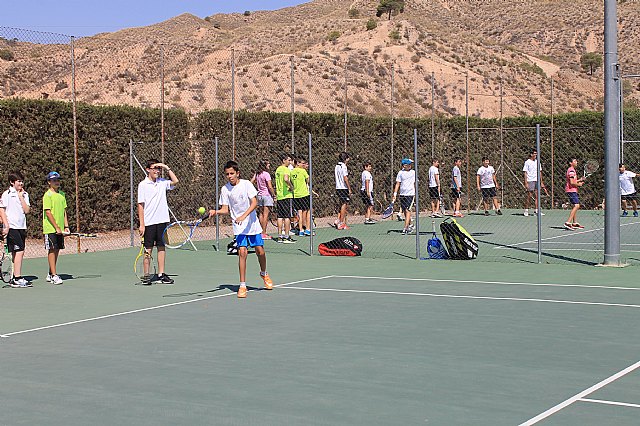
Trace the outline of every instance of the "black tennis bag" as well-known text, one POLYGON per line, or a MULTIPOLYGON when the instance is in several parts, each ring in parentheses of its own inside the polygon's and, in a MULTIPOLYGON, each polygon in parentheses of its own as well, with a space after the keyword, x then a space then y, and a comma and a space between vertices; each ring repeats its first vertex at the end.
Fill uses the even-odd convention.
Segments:
POLYGON ((478 245, 474 238, 454 219, 450 219, 448 218, 440 224, 440 230, 448 252, 450 259, 465 260, 475 259, 478 254, 478 245))
POLYGON ((337 238, 328 242, 319 244, 318 251, 322 256, 360 256, 362 251, 362 243, 357 238, 346 236, 348 237, 343 237, 337 238))

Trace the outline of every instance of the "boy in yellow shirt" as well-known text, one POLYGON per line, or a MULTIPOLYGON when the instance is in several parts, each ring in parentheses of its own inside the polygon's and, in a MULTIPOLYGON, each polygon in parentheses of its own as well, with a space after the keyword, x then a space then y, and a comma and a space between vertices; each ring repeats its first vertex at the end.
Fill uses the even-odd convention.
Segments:
POLYGON ((48 251, 48 258, 49 270, 46 281, 57 285, 62 284, 63 280, 58 276, 56 268, 59 251, 64 248, 64 237, 63 233, 69 233, 68 219, 66 211, 67 205, 64 192, 60 191, 61 177, 58 172, 52 171, 47 176, 47 180, 49 188, 43 197, 43 230, 45 247, 48 251))

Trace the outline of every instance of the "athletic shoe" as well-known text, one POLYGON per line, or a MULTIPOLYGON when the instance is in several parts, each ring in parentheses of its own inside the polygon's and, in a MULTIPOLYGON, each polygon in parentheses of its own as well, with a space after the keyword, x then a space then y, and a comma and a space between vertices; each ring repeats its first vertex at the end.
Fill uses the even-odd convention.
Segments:
POLYGON ((415 229, 413 225, 410 225, 407 229, 407 233, 410 233, 415 231, 415 229))
POLYGON ((298 236, 305 236, 305 232, 306 231, 302 230, 298 232, 297 235, 298 236))
POLYGON ((638 216, 638 211, 634 211, 633 214, 634 217, 638 217, 639 215, 638 216))
POLYGON ((396 214, 397 221, 404 221, 404 216, 399 212, 397 213, 396 214))
POLYGON ((453 216, 456 217, 461 218, 465 216, 460 212, 458 211, 456 212, 455 212, 453 216))
POLYGON ((141 284, 144 285, 151 285, 152 283, 152 278, 154 278, 150 275, 146 275, 141 278, 141 284))
MULTIPOLYGON (((310 230, 306 230, 304 233, 305 236, 311 236, 312 234, 312 232, 310 230)), ((316 235, 314 231, 313 234, 314 236, 316 235)))
POLYGON ((570 230, 574 230, 573 224, 566 222, 564 224, 564 228, 570 230))
POLYGON ((266 275, 261 275, 262 278, 264 283, 264 288, 267 290, 272 290, 273 288, 273 282, 268 274, 264 274, 266 275))
POLYGON ((290 235, 296 236, 298 235, 298 231, 294 230, 295 229, 290 229, 289 234, 290 235))
POLYGON ((623 211, 622 216, 623 217, 629 216, 628 215, 628 211, 624 210, 626 211, 623 211))
POLYGON ((174 284, 174 280, 167 275, 168 274, 163 273, 158 276, 157 282, 161 284, 174 284))
MULTIPOLYGON (((538 215, 537 214, 538 212, 537 208, 535 211, 534 209, 534 214, 538 215)), ((545 213, 541 212, 540 213, 541 216, 545 216, 545 213)))
POLYGON ((239 298, 246 298, 247 296, 247 288, 245 287, 240 287, 238 291, 237 296, 239 298))
POLYGON ((496 212, 497 215, 502 215, 502 213, 500 209, 497 209, 496 212))
POLYGON ((21 278, 16 278, 12 279, 10 283, 10 287, 15 288, 25 288, 32 287, 32 284, 24 278, 20 277, 21 278))
POLYGON ((335 219, 332 225, 332 226, 337 229, 340 224, 339 220, 335 219))
POLYGON ((487 211, 485 211, 484 214, 485 216, 489 216, 489 212, 487 211))
POLYGON ((401 231, 401 235, 406 235, 408 234, 408 230, 406 229, 404 229, 401 231))
POLYGON ((277 243, 283 243, 285 239, 285 237, 286 236, 282 235, 273 239, 277 243))
POLYGON ((46 281, 50 283, 52 282, 52 276, 51 274, 47 274, 46 281))
POLYGON ((364 224, 368 225, 378 223, 374 220, 369 218, 367 218, 364 220, 364 224))
POLYGON ((287 244, 292 244, 296 242, 296 240, 294 240, 290 237, 285 237, 287 238, 282 238, 282 241, 280 242, 287 244))
POLYGON ((526 218, 527 217, 529 216, 529 212, 528 209, 525 209, 523 214, 526 218))
POLYGON ((349 230, 350 228, 344 223, 340 223, 337 228, 339 230, 349 230))
POLYGON ((63 283, 63 280, 57 275, 52 275, 51 278, 51 283, 55 285, 59 285, 63 283))
POLYGON ((436 213, 433 213, 432 217, 438 218, 442 218, 443 217, 442 213, 438 212, 434 212, 436 213))
POLYGON ((574 229, 584 229, 584 226, 583 226, 578 223, 573 223, 572 225, 574 229))
POLYGON ((262 239, 265 240, 270 240, 273 238, 269 235, 264 233, 262 234, 261 235, 262 239))

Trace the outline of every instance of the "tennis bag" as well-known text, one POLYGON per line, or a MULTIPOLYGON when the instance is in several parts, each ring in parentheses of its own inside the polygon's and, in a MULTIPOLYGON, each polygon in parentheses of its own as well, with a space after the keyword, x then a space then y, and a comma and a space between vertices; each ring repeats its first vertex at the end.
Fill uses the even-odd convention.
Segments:
POLYGON ((362 251, 362 243, 357 238, 346 236, 348 237, 341 237, 328 242, 319 244, 318 251, 322 256, 360 256, 362 251))
POLYGON ((450 259, 465 260, 475 259, 478 254, 478 244, 470 234, 454 219, 447 218, 440 224, 440 228, 450 259))

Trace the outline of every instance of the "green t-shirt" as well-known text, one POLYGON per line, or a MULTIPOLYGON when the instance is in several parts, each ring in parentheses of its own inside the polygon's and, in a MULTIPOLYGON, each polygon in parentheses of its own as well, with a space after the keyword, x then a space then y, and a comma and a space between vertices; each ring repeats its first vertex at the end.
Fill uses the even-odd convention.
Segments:
POLYGON ((58 227, 63 231, 64 225, 64 218, 67 205, 64 192, 61 191, 55 192, 50 189, 43 195, 43 233, 46 234, 56 233, 55 227, 49 220, 46 214, 46 210, 50 210, 58 227))
POLYGON ((290 169, 286 166, 282 165, 277 168, 275 173, 276 191, 276 196, 277 200, 293 198, 293 194, 285 182, 284 177, 286 175, 290 175, 290 169))
POLYGON ((309 190, 307 184, 308 173, 304 168, 295 167, 291 172, 290 176, 294 189, 293 194, 294 198, 301 198, 309 196, 309 190))

